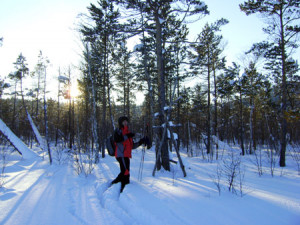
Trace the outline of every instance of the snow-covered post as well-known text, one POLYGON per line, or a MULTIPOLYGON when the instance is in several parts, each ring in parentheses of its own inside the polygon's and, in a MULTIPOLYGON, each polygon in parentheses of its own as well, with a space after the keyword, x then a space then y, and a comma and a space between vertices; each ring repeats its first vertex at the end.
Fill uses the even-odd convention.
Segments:
POLYGON ((184 177, 188 176, 187 175, 179 152, 179 148, 174 138, 174 136, 172 128, 169 123, 169 112, 172 108, 170 107, 173 105, 173 101, 175 93, 177 83, 179 82, 176 79, 173 92, 170 103, 172 105, 164 107, 164 110, 165 124, 163 124, 163 128, 164 127, 162 140, 161 140, 159 148, 157 152, 156 163, 153 172, 153 177, 155 174, 155 170, 157 166, 157 161, 159 160, 162 148, 163 142, 163 140, 167 137, 165 136, 168 130, 169 130, 170 133, 171 143, 174 145, 176 152, 184 177))
POLYGON ((183 164, 182 160, 180 155, 178 146, 174 138, 173 131, 171 126, 169 126, 169 122, 167 120, 167 127, 169 128, 171 136, 171 140, 175 148, 176 152, 180 165, 181 168, 184 176, 185 177, 187 176, 184 165, 183 164))
POLYGON ((165 140, 167 132, 167 126, 164 126, 164 128, 162 136, 162 141, 160 141, 159 146, 156 150, 156 160, 152 175, 153 176, 155 176, 155 172, 157 168, 158 170, 158 165, 161 155, 162 148, 163 146, 163 142, 164 144, 163 140, 165 140))

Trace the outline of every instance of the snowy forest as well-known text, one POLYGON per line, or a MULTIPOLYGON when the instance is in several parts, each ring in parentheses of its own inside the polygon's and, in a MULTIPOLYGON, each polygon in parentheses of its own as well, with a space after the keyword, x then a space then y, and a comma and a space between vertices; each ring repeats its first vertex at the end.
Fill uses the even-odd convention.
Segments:
MULTIPOLYGON (((99 0, 97 4, 89 4, 88 14, 81 14, 77 29, 82 46, 82 62, 76 66, 79 75, 74 79, 74 66, 66 70, 58 69, 56 74, 49 74, 48 69, 50 62, 41 50, 34 71, 29 71, 26 56, 20 53, 14 64, 15 70, 0 81, 0 141, 2 160, 0 188, 5 189, 9 180, 6 171, 10 171, 7 153, 12 154, 13 159, 26 155, 25 147, 18 145, 19 140, 24 143, 30 151, 35 150, 50 165, 63 163, 71 157, 77 174, 83 174, 89 177, 102 165, 108 166, 114 158, 107 155, 105 142, 115 129, 119 117, 126 115, 130 120, 130 128, 138 137, 149 136, 154 146, 147 152, 139 152, 133 167, 141 171, 140 157, 151 153, 151 160, 145 158, 145 169, 154 180, 157 173, 168 173, 171 180, 179 176, 188 179, 194 164, 206 162, 209 170, 214 171, 207 179, 218 193, 222 192, 222 180, 225 176, 228 191, 244 195, 241 164, 245 157, 250 157, 253 170, 261 176, 265 173, 265 159, 272 177, 285 168, 295 173, 291 199, 300 199, 296 190, 299 185, 300 163, 300 78, 298 61, 293 58, 299 43, 300 2, 296 0, 272 1, 246 1, 238 6, 245 15, 258 14, 265 23, 264 31, 269 38, 254 44, 244 55, 243 62, 228 62, 224 52, 225 43, 222 36, 222 27, 231 22, 223 17, 213 23, 200 27, 196 39, 189 40, 189 24, 209 15, 209 8, 202 0, 160 1, 99 0), (136 91, 144 93, 143 104, 137 104, 136 91), (50 77, 57 77, 57 86, 46 82, 50 77), (140 44, 129 47, 132 39, 138 40, 140 44), (224 158, 228 159, 232 164, 226 164, 224 158)), ((132 205, 131 219, 123 214, 120 219, 125 224, 134 224, 135 218, 140 212, 148 221, 138 220, 137 224, 160 224, 145 212, 132 205)), ((296 224, 300 216, 299 202, 294 204, 294 221, 286 224, 296 224)), ((192 220, 171 220, 163 224, 196 224, 192 220)), ((238 224, 242 220, 226 223, 206 220, 206 224, 238 224)), ((125 196, 115 201, 125 202, 133 196, 125 196)), ((101 197, 102 204, 107 209, 107 196, 101 197)), ((2 217, 4 223, 9 222, 10 216, 2 217)), ((100 224, 123 224, 117 221, 100 224)), ((106 189, 99 184, 97 191, 106 189)), ((133 191, 142 192, 137 188, 130 187, 133 191)), ((91 224, 77 221, 73 224, 91 224)), ((110 204, 112 212, 117 207, 110 204)), ((48 172, 51 178, 56 172, 48 172)), ((250 220, 242 223, 252 224, 250 220)), ((128 206, 125 211, 131 212, 128 206)), ((165 197, 156 197, 160 200, 165 197)), ((77 209, 74 205, 74 214, 77 209)))

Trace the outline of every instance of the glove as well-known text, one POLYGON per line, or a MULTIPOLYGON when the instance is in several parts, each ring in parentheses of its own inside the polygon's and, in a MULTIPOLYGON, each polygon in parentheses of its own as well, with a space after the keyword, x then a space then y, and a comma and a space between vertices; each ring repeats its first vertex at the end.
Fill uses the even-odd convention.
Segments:
POLYGON ((152 146, 151 140, 146 136, 144 140, 146 141, 144 143, 147 147, 147 149, 150 149, 152 146))
POLYGON ((139 146, 143 144, 145 144, 145 137, 144 137, 140 139, 139 142, 139 146))
POLYGON ((135 134, 133 133, 129 133, 125 135, 129 138, 131 138, 135 136, 135 134))
POLYGON ((140 138, 139 145, 145 144, 143 145, 146 145, 148 150, 149 149, 152 147, 152 144, 150 140, 146 135, 145 138, 144 136, 141 140, 140 138))

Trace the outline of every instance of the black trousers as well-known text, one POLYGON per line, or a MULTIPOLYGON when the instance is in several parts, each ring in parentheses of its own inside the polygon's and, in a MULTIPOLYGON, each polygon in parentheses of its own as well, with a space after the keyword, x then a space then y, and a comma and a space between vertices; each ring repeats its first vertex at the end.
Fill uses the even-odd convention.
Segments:
POLYGON ((118 176, 112 181, 112 185, 113 184, 120 182, 121 182, 121 192, 122 192, 126 184, 130 183, 130 158, 126 157, 117 157, 117 161, 119 162, 120 168, 120 172, 118 176))

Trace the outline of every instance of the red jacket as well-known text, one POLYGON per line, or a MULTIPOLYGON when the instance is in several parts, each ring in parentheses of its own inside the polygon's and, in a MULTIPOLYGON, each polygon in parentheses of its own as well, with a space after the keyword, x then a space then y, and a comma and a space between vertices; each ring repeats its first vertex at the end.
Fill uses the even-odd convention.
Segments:
MULTIPOLYGON (((134 143, 132 138, 127 136, 126 134, 130 133, 130 132, 127 126, 122 128, 121 129, 121 130, 116 131, 118 136, 122 135, 122 136, 124 137, 120 139, 123 141, 117 142, 115 143, 116 145, 115 157, 126 157, 130 158, 132 157, 131 153, 133 148, 139 147, 137 146, 139 145, 134 143), (122 131, 122 134, 121 133, 122 131)), ((115 139, 116 141, 116 138, 115 139)))

